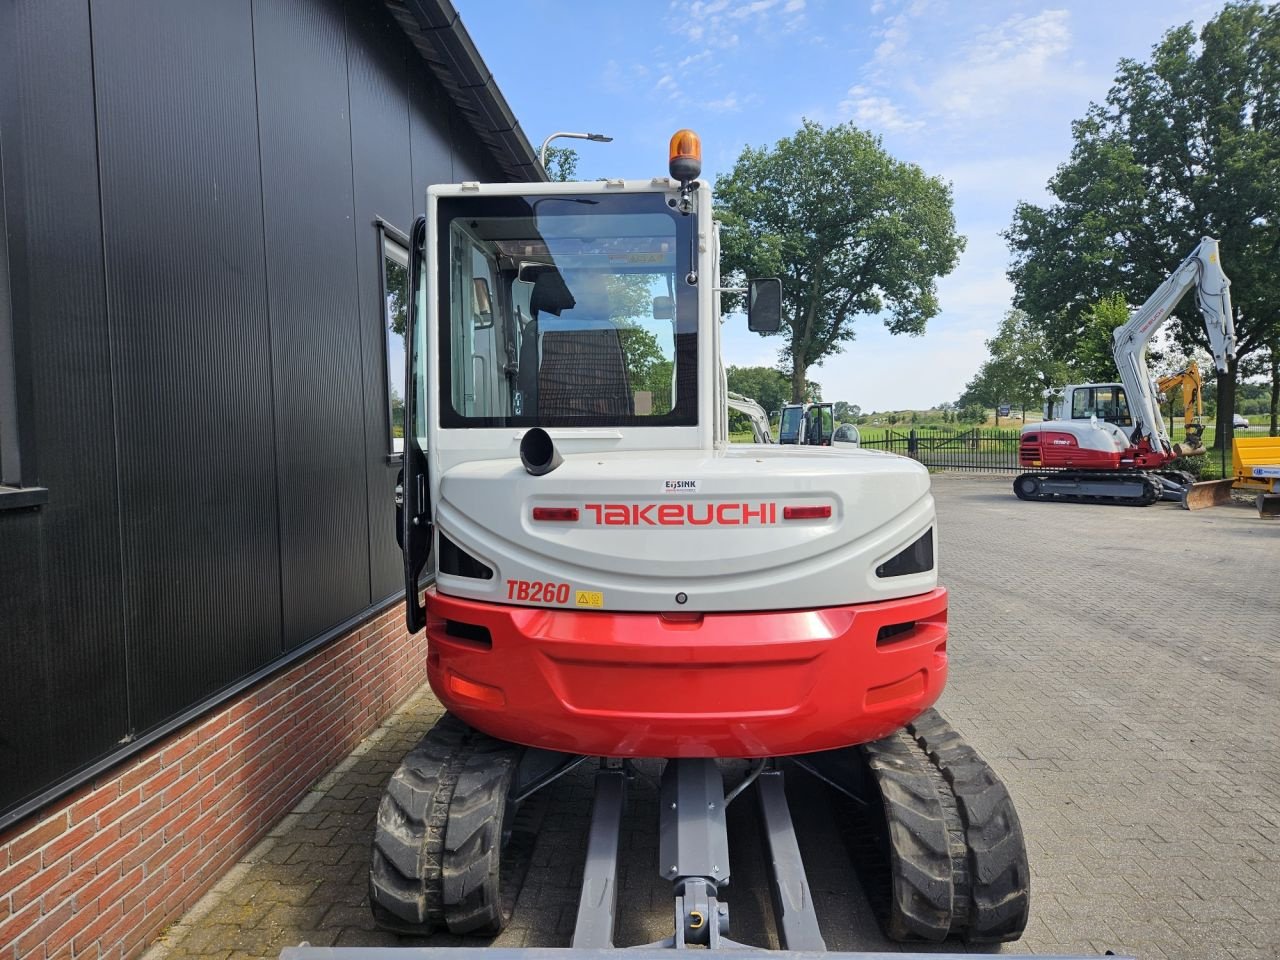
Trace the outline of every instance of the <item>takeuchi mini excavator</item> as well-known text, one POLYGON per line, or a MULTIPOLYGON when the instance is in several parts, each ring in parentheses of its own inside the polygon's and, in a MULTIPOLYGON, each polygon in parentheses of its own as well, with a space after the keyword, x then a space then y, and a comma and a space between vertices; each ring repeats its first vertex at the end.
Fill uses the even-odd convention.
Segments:
MULTIPOLYGON (((405 757, 380 798, 369 883, 372 910, 380 925, 404 933, 496 934, 506 924, 528 859, 530 825, 548 785, 586 762, 598 771, 572 948, 613 948, 621 825, 626 793, 639 774, 659 776, 658 871, 671 885, 674 924, 669 937, 639 952, 640 960, 664 948, 733 946, 725 894, 732 872, 725 808, 754 798, 765 838, 778 940, 790 952, 826 949, 783 788, 784 776, 805 776, 865 819, 855 849, 875 850, 884 870, 870 890, 889 936, 902 941, 998 942, 1019 938, 1029 916, 1029 871, 1017 816, 1002 781, 932 707, 948 677, 947 593, 938 584, 935 512, 927 470, 906 457, 848 448, 728 443, 717 236, 695 134, 681 130, 671 141, 670 180, 434 185, 412 234, 404 466, 397 499, 410 631, 428 631, 428 681, 448 712, 405 757)), ((772 278, 742 287, 750 329, 772 333, 781 323, 781 286, 772 278)), ((359 948, 331 948, 312 955, 358 957, 359 948)))
POLYGON ((1164 498, 1193 505, 1197 485, 1191 475, 1168 467, 1176 457, 1204 452, 1198 430, 1186 450, 1172 444, 1159 407, 1159 385, 1151 378, 1146 359, 1147 346, 1186 294, 1194 290, 1217 370, 1225 371, 1236 350, 1229 281, 1221 268, 1217 240, 1206 237, 1125 324, 1115 329, 1113 352, 1122 384, 1087 384, 1067 388, 1057 418, 1021 427, 1019 465, 1030 470, 1014 479, 1014 493, 1023 500, 1085 502, 1148 506, 1164 498))

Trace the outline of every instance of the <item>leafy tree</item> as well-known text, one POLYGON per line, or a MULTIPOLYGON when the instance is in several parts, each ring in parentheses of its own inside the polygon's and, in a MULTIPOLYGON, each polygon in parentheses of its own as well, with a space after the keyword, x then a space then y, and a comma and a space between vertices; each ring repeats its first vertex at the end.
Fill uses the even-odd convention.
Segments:
MULTIPOLYGON (((1229 441, 1239 363, 1280 340, 1280 286, 1274 269, 1280 242, 1280 7, 1249 3, 1229 3, 1196 35, 1189 24, 1167 32, 1146 63, 1122 59, 1115 82, 1103 103, 1091 105, 1085 117, 1073 124, 1073 152, 1048 185, 1057 201, 1045 208, 1020 203, 1006 236, 1014 253, 1010 276, 1016 287, 1015 303, 1043 324, 1059 357, 1066 360, 1076 348, 1073 335, 1090 306, 1119 291, 1129 303, 1143 303, 1203 235, 1219 238, 1226 272, 1232 279, 1238 358, 1219 379, 1217 441, 1229 441)), ((1185 300, 1173 331, 1184 349, 1207 343, 1195 305, 1185 300)))
POLYGON ((807 370, 854 338, 854 320, 860 315, 889 311, 885 323, 892 333, 921 334, 938 309, 935 280, 954 269, 965 240, 956 234, 950 186, 914 165, 894 159, 883 149, 880 139, 847 123, 828 128, 807 119, 793 137, 778 140, 773 148, 745 148, 731 171, 716 180, 717 213, 722 222, 722 257, 726 275, 740 281, 747 276, 779 276, 783 283, 783 328, 787 340, 779 359, 790 369, 793 401, 806 398, 807 370))
POLYGON ((1073 338, 1076 351, 1066 359, 1076 376, 1083 382, 1112 382, 1119 376, 1113 354, 1113 331, 1128 321, 1130 314, 1123 294, 1116 293, 1100 299, 1086 308, 1081 317, 1081 324, 1077 337, 1073 338))
POLYGON ((566 147, 548 146, 547 153, 546 171, 551 181, 564 182, 573 181, 576 177, 578 154, 576 150, 566 147))
POLYGON ((986 411, 984 407, 977 403, 970 403, 962 406, 958 412, 958 418, 960 422, 978 424, 984 423, 986 419, 986 411))
POLYGON ((650 391, 653 399, 653 413, 658 414, 668 413, 671 407, 672 383, 671 379, 672 363, 663 352, 656 336, 648 330, 630 320, 616 321, 631 391, 650 391))
POLYGON ((781 408, 784 403, 788 402, 790 395, 790 384, 786 375, 773 368, 761 366, 749 367, 729 366, 726 371, 728 389, 753 399, 758 403, 771 415, 781 408))
POLYGON ((643 273, 634 274, 607 274, 605 280, 610 310, 610 318, 616 320, 628 318, 636 319, 652 317, 652 297, 651 276, 643 273))
POLYGON ((1012 387, 1012 375, 1006 364, 991 358, 984 362, 975 376, 967 385, 959 400, 962 421, 967 413, 979 408, 983 411, 981 420, 973 422, 986 421, 985 408, 996 408, 996 425, 999 425, 998 405, 1006 400, 1012 387))
POLYGON ((973 405, 996 408, 996 425, 999 425, 999 404, 1004 403, 1017 404, 1025 412, 1028 407, 1037 408, 1044 391, 1064 383, 1067 377, 1067 366, 1055 358, 1042 329, 1033 323, 1024 311, 1014 309, 1007 313, 994 336, 985 342, 990 356, 967 386, 960 400, 960 406, 973 405))

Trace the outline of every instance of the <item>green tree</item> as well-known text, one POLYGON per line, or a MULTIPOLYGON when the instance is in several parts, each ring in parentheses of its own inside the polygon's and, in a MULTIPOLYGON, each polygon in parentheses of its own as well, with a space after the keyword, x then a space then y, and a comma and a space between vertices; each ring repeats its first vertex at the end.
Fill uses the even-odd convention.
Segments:
POLYGON ((1119 374, 1113 356, 1113 331, 1128 321, 1130 314, 1123 294, 1116 293, 1098 300, 1086 308, 1080 317, 1081 325, 1077 336, 1074 340, 1075 350, 1066 360, 1077 378, 1084 382, 1102 382, 1115 381, 1119 374))
POLYGON ((790 384, 786 375, 773 368, 761 366, 749 367, 729 366, 726 371, 728 389, 754 400, 758 403, 771 415, 777 412, 790 396, 790 384))
POLYGON ((547 151, 547 161, 545 169, 550 180, 558 182, 566 182, 573 181, 576 177, 578 158, 578 154, 576 150, 566 147, 548 146, 547 151))
POLYGON ((780 359, 791 372, 792 400, 805 400, 808 370, 854 338, 854 321, 859 315, 889 312, 885 324, 892 333, 922 334, 927 321, 939 311, 935 280, 954 269, 965 240, 956 234, 950 186, 914 165, 894 159, 883 149, 880 139, 847 123, 828 128, 807 119, 794 136, 777 141, 773 148, 745 148, 732 170, 716 181, 717 213, 722 222, 722 259, 726 274, 737 282, 747 277, 779 276, 783 283, 783 330, 786 340, 780 359))
POLYGON ((1066 364, 1055 358, 1042 329, 1032 322, 1024 311, 1015 309, 1007 312, 994 336, 985 342, 990 356, 967 386, 960 400, 960 407, 973 404, 996 408, 996 424, 999 425, 999 405, 1007 402, 1025 409, 1038 407, 1044 392, 1065 382, 1068 373, 1066 364))
MULTIPOLYGON (((1091 305, 1118 292, 1130 303, 1143 303, 1203 235, 1219 238, 1226 272, 1232 279, 1238 358, 1219 379, 1217 441, 1229 441, 1239 362, 1267 349, 1280 338, 1280 287, 1275 268, 1280 241, 1280 7, 1250 3, 1229 3, 1196 34, 1189 24, 1170 30, 1154 48, 1149 62, 1121 60, 1115 83, 1102 104, 1092 104, 1084 118, 1073 124, 1073 151, 1049 184, 1056 201, 1045 208, 1020 203, 1007 236, 1014 254, 1010 275, 1016 289, 1015 302, 1043 324, 1060 358, 1067 359, 1075 348, 1074 334, 1091 305)), ((1173 331, 1183 349, 1207 344, 1197 309, 1185 300, 1173 331)))

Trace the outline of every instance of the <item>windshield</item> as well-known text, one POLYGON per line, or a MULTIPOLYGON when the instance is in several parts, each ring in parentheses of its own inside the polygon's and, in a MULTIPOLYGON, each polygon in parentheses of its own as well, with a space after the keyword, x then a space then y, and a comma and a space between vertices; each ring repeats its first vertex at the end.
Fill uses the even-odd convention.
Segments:
POLYGON ((670 210, 662 193, 634 195, 442 198, 439 203, 440 297, 440 398, 443 427, 688 425, 696 423, 696 289, 687 284, 690 220, 670 210))
POLYGON ((803 418, 802 408, 798 406, 789 406, 782 409, 779 428, 779 443, 798 443, 800 428, 803 418))

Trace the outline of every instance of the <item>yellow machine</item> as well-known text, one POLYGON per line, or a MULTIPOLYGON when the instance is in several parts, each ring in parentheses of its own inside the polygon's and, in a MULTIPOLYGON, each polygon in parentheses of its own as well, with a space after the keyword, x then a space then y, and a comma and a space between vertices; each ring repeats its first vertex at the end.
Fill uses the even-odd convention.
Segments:
POLYGON ((1233 439, 1233 488, 1239 490, 1256 491, 1259 515, 1265 517, 1280 516, 1280 437, 1258 437, 1240 438, 1233 439))
POLYGON ((1203 383, 1198 365, 1195 360, 1191 360, 1185 369, 1157 380, 1157 388, 1162 395, 1167 395, 1176 388, 1181 387, 1183 404, 1185 429, 1185 439, 1179 450, 1180 454, 1186 456, 1202 455, 1206 452, 1203 443, 1203 406, 1202 393, 1203 383))
POLYGON ((1233 458, 1232 475, 1222 480, 1196 484, 1194 495, 1190 494, 1184 499, 1184 505, 1191 510, 1230 503, 1233 489, 1257 493, 1256 504, 1260 517, 1280 517, 1280 437, 1234 437, 1233 442, 1233 458))

